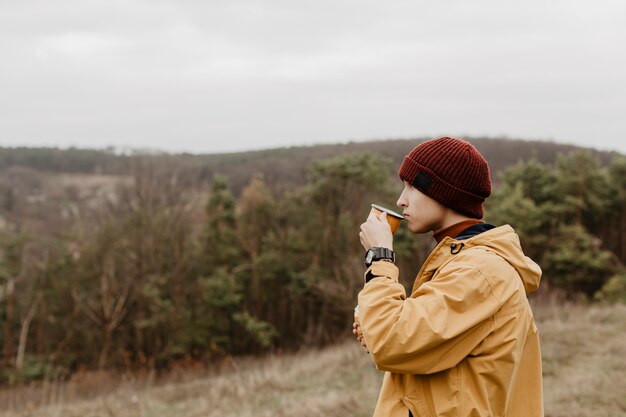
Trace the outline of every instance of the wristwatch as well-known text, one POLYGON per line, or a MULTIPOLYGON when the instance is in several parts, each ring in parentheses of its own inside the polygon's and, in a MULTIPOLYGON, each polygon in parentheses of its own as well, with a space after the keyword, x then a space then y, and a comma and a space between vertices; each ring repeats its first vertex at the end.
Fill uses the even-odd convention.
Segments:
POLYGON ((391 250, 387 248, 379 247, 373 247, 368 250, 365 254, 364 258, 366 267, 369 268, 374 261, 382 260, 386 260, 395 263, 395 253, 391 250))

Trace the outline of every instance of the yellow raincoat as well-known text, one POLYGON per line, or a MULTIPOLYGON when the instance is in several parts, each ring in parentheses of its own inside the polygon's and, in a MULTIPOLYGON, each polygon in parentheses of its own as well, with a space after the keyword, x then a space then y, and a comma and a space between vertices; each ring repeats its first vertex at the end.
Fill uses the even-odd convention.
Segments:
POLYGON ((373 417, 407 417, 410 409, 414 417, 461 416, 483 416, 532 417, 543 416, 542 375, 539 337, 526 294, 538 288, 541 275, 540 267, 522 253, 518 235, 506 224, 465 240, 457 240, 447 237, 435 248, 423 265, 415 281, 410 298, 406 298, 405 288, 398 282, 398 269, 394 264, 384 261, 375 262, 368 270, 375 276, 364 286, 358 297, 360 324, 372 359, 378 369, 386 371, 373 417))

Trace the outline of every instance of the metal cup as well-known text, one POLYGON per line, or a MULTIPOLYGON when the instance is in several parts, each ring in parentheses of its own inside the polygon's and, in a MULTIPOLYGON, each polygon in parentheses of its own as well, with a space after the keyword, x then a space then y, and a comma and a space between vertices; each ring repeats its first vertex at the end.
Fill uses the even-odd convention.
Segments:
POLYGON ((402 215, 384 207, 376 204, 371 204, 371 209, 370 214, 373 213, 377 216, 383 213, 383 212, 387 213, 387 221, 391 228, 392 234, 394 234, 398 228, 401 222, 404 218, 402 215))

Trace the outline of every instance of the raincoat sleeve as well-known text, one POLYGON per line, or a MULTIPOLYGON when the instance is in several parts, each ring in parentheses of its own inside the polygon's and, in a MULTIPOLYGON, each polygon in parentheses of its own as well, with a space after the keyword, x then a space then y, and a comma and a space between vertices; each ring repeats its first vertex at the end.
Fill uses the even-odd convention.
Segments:
POLYGON ((494 325, 493 316, 502 304, 492 290, 490 279, 474 265, 460 260, 451 262, 440 270, 436 277, 420 286, 411 298, 407 298, 403 285, 398 282, 398 269, 394 264, 382 261, 374 263, 369 269, 376 277, 370 280, 360 292, 358 297, 359 313, 363 334, 373 361, 378 369, 396 373, 429 374, 452 368, 461 361, 493 331, 494 325))

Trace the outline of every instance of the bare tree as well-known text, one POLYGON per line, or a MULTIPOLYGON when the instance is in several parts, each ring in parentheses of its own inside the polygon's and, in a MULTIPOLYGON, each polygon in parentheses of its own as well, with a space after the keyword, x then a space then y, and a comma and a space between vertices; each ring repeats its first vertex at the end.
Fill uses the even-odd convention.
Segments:
POLYGON ((29 331, 31 323, 39 307, 43 295, 39 292, 34 298, 31 303, 26 315, 22 321, 17 353, 15 363, 15 368, 19 370, 23 367, 24 363, 24 358, 29 331))
POLYGON ((128 302, 131 286, 131 280, 121 278, 123 282, 121 286, 119 284, 120 279, 116 275, 116 268, 115 263, 110 255, 105 255, 100 276, 100 282, 99 291, 91 298, 81 297, 74 288, 72 295, 74 299, 85 315, 96 325, 100 328, 102 332, 103 340, 98 362, 98 367, 102 369, 106 366, 112 342, 113 335, 122 322, 128 311, 128 302))

